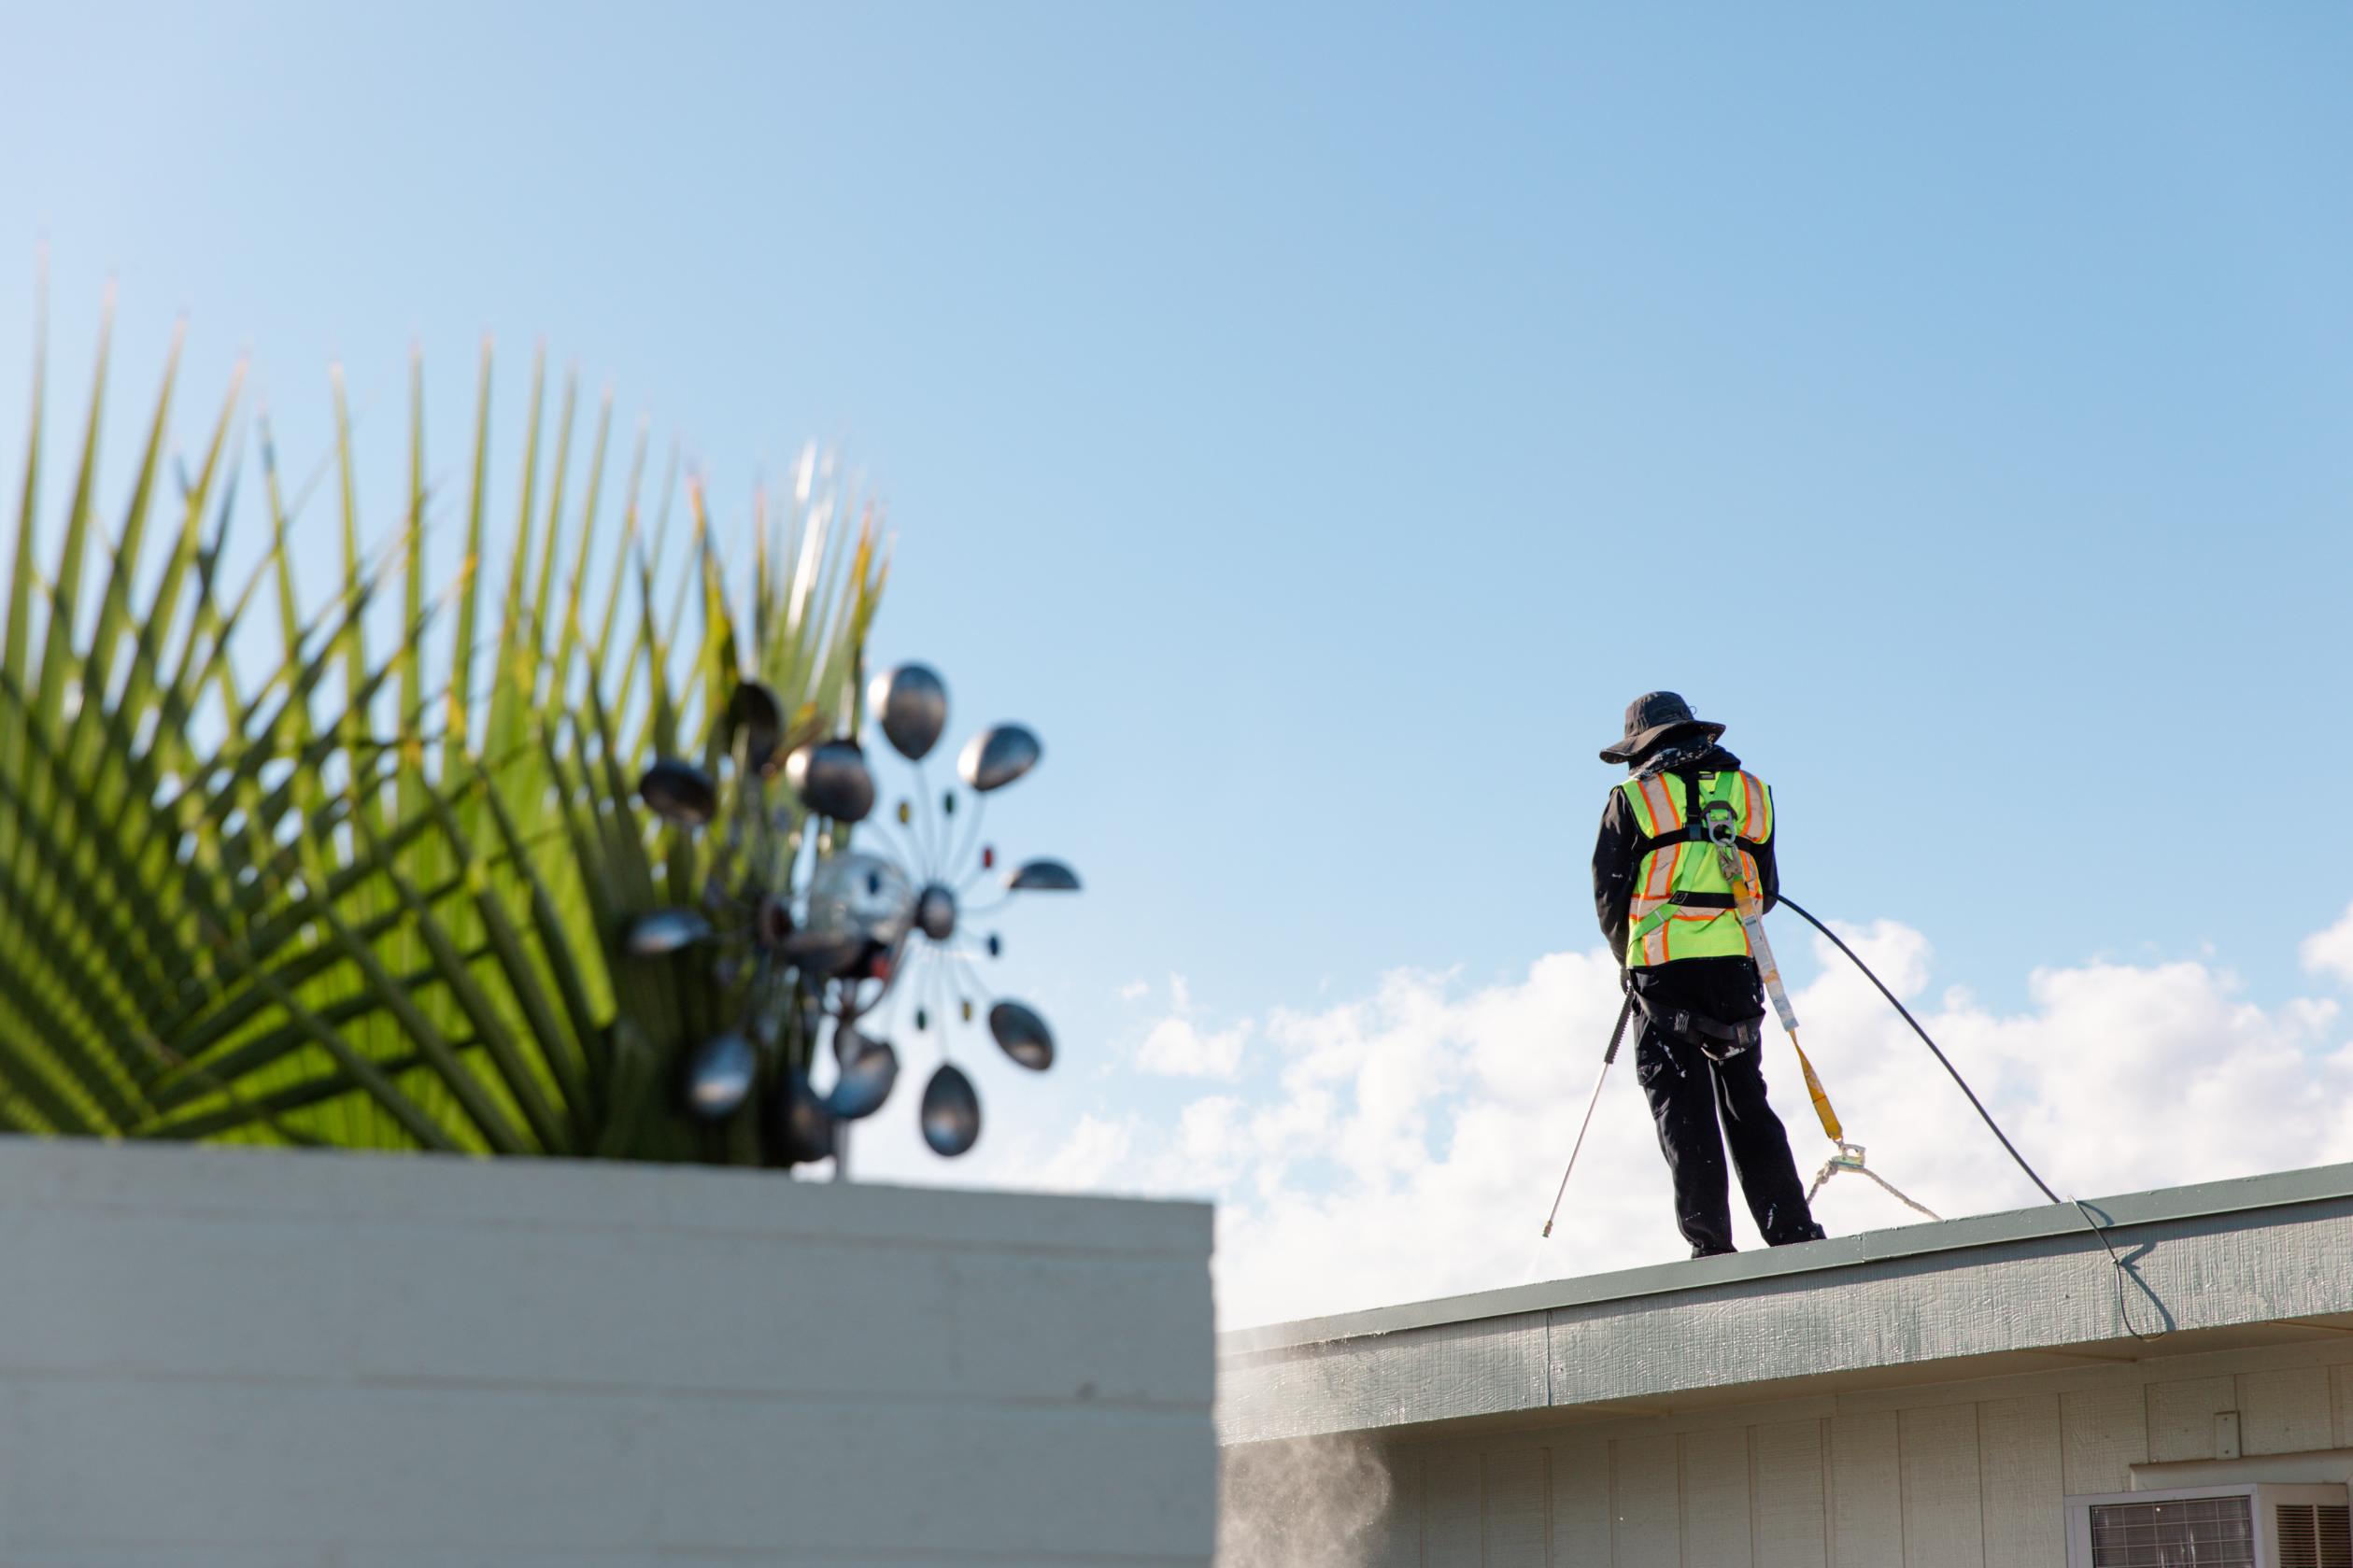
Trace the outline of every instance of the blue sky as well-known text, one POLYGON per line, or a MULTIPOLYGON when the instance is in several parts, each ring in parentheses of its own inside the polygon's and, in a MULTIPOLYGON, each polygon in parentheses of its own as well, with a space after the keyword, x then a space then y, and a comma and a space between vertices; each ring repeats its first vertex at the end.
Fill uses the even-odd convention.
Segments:
MULTIPOLYGON (((1 431, 20 429, 36 243, 51 248, 54 389, 77 395, 103 280, 120 279, 120 384, 150 386, 175 312, 191 312, 190 388, 206 397, 247 345, 293 452, 320 450, 328 360, 342 357, 373 440, 395 436, 409 341, 425 346, 439 452, 459 453, 476 338, 497 334, 508 435, 532 341, 690 443, 724 502, 815 438, 835 442, 889 497, 900 551, 875 649, 939 663, 967 720, 1023 715, 1046 736, 1049 762, 1003 813, 1001 842, 1068 855, 1090 891, 1009 925, 1014 975, 1055 1013, 1077 1072, 1032 1100, 1059 1116, 1161 1093, 1117 1071, 1155 1016, 1115 988, 1179 974, 1205 1023, 1359 997, 1401 967, 1490 982, 1593 940, 1584 865, 1609 772, 1594 759, 1637 691, 1681 688, 1778 788, 1788 887, 1822 915, 1900 921, 1934 944, 1937 981, 2015 1008, 2037 968, 2195 958, 2275 1000, 2304 984, 2296 948, 2346 906, 2344 878, 2272 872, 2353 758, 2342 727, 2353 411, 2352 11, 2340 7, 1483 8, 1067 7, 35 7, 0 5, 0 265, 1 431)), ((376 516, 397 511, 389 457, 376 516)))

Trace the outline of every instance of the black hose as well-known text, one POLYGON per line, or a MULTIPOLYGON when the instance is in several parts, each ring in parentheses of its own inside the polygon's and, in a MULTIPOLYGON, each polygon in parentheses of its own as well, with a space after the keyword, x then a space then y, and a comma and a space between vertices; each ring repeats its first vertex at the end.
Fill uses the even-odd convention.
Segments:
POLYGON ((2011 1158, 2052 1204, 2071 1204, 2107 1252, 2113 1265, 2119 1319, 2135 1340, 2156 1340, 2170 1332, 2170 1323, 2154 1334, 2143 1334, 2131 1321, 2123 1282, 2128 1275, 2164 1316, 2164 1305, 2119 1254, 2105 1234, 2105 1229, 2079 1199, 2061 1197, 2038 1174, 1996 1123, 1961 1074, 1915 1017, 1850 946, 1819 919, 1785 895, 1778 895, 1777 902, 1803 918, 1845 954, 1891 1004, 1934 1054, 2011 1158))
POLYGON ((1886 997, 1949 1073, 1984 1122, 2014 1161, 2051 1203, 2066 1202, 2048 1185, 2014 1146, 1947 1056, 1899 999, 1834 931, 1784 894, 1778 897, 1778 903, 1801 916, 1837 947, 1886 997))

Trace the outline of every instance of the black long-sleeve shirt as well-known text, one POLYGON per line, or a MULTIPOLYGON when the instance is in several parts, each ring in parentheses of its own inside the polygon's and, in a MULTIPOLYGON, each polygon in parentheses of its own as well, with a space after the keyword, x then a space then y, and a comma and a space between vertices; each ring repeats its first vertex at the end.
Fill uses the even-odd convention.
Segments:
MULTIPOLYGON (((1647 966, 1629 970, 1630 983, 1644 994, 1729 1024, 1763 1015, 1762 984, 1753 961, 1745 956, 1679 959, 1664 966, 1647 966)), ((1644 833, 1623 789, 1613 789, 1603 815, 1593 859, 1595 902, 1601 928, 1623 967, 1628 940, 1629 911, 1644 833)), ((1683 775, 1686 800, 1698 799, 1698 774, 1737 770, 1738 757, 1718 746, 1663 770, 1683 775)), ((1753 849, 1765 909, 1769 911, 1778 901, 1777 843, 1779 836, 1778 816, 1765 841, 1753 849)))

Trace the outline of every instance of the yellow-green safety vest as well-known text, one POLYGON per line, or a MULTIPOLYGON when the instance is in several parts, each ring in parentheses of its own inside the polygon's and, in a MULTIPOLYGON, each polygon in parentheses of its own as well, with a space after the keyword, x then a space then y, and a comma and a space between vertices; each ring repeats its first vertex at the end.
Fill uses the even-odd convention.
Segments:
POLYGON ((1683 778, 1667 772, 1631 778, 1622 784, 1646 843, 1638 856, 1630 905, 1626 965, 1633 968, 1695 957, 1751 955, 1749 939, 1736 915, 1718 852, 1706 834, 1708 818, 1728 818, 1733 825, 1742 874, 1752 889, 1759 883, 1753 851, 1769 841, 1773 828, 1771 795, 1763 782, 1746 771, 1700 772, 1701 819, 1693 821, 1683 778))

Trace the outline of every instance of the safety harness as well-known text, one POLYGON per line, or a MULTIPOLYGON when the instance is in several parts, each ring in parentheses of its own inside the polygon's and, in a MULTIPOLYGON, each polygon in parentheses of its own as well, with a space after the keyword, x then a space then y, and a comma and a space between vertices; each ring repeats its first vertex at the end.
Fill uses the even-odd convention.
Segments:
MULTIPOLYGON (((1696 776, 1683 775, 1685 797, 1691 807, 1680 829, 1647 838, 1637 849, 1637 867, 1654 846, 1706 842, 1731 891, 1727 895, 1678 891, 1645 918, 1654 922, 1671 917, 1674 906, 1714 908, 1729 906, 1736 916, 1767 996, 1795 1052, 1817 1117, 1837 1151, 1818 1173, 1807 1194, 1808 1203, 1833 1175, 1845 1171, 1864 1176, 1911 1208, 1933 1219, 1938 1217, 1865 1166, 1864 1147, 1846 1141, 1840 1121, 1798 1038, 1797 1023, 1764 926, 1763 893, 1751 872, 1762 841, 1744 838, 1736 831, 1742 815, 1728 800, 1705 798, 1696 776)), ((1727 1061, 1762 1041, 1761 1020, 1730 1025, 1680 1010, 1655 1009, 1637 993, 1637 1004, 1657 1027, 1703 1050, 1713 1061, 1727 1061)))
POLYGON ((1678 958, 1740 955, 1751 950, 1742 923, 1736 919, 1736 888, 1765 849, 1772 828, 1771 797, 1761 780, 1741 770, 1676 769, 1629 779, 1623 786, 1642 836, 1634 846, 1635 883, 1629 892, 1626 962, 1632 968, 1654 967, 1678 958), (1714 851, 1715 832, 1727 826, 1731 837, 1731 860, 1723 862, 1714 851))

